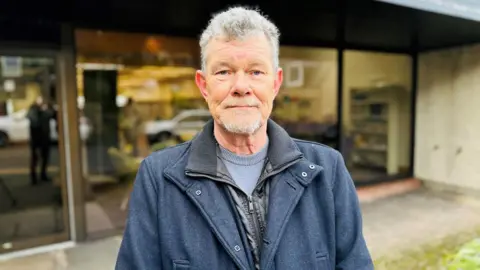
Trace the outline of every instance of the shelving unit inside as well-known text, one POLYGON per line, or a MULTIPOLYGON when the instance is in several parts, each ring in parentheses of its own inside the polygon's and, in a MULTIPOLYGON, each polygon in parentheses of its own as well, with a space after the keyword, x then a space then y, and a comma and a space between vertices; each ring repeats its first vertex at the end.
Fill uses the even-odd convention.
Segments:
POLYGON ((409 93, 403 86, 384 86, 383 87, 367 88, 357 88, 351 90, 350 110, 351 122, 350 135, 353 141, 353 145, 351 152, 350 161, 352 165, 372 169, 379 169, 390 174, 397 174, 408 156, 403 148, 405 143, 401 141, 407 139, 401 136, 409 135, 409 132, 405 132, 409 122, 409 93))

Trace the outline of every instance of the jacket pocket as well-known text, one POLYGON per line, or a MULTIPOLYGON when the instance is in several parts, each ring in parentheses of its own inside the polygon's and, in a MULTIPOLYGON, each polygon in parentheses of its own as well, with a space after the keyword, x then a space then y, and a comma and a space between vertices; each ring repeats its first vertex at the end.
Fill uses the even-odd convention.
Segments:
POLYGON ((316 255, 316 263, 317 267, 314 269, 321 270, 333 270, 333 268, 331 268, 329 257, 327 253, 321 253, 317 252, 316 255))
POLYGON ((187 260, 174 260, 173 263, 173 269, 176 270, 186 270, 190 269, 190 262, 187 260))

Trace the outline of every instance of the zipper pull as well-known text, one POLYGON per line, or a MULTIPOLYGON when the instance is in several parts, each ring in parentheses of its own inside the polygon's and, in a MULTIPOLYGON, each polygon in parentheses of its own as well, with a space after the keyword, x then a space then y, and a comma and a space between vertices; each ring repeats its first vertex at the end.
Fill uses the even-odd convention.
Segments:
POLYGON ((249 212, 252 213, 253 213, 254 209, 252 198, 249 196, 248 198, 249 208, 249 212))

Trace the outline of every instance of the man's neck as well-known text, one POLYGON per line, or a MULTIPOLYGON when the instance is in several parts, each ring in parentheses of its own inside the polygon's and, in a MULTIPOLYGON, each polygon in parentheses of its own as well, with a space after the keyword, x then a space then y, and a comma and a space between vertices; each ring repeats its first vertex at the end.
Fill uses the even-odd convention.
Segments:
POLYGON ((265 145, 268 139, 266 129, 266 124, 261 127, 256 133, 248 135, 238 134, 234 134, 227 131, 215 122, 214 127, 214 134, 215 138, 220 145, 224 148, 236 154, 241 155, 248 155, 256 153, 262 149, 265 145))

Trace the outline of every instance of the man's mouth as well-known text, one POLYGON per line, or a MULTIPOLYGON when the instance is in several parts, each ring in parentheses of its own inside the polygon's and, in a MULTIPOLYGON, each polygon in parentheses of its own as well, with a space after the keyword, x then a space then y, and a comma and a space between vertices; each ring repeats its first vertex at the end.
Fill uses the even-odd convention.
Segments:
POLYGON ((256 108, 256 106, 241 105, 238 105, 234 106, 229 106, 226 108, 256 108))
POLYGON ((227 109, 243 110, 250 110, 258 108, 255 106, 240 105, 236 106, 228 106, 227 109))
POLYGON ((255 108, 257 107, 253 106, 239 105, 237 106, 228 106, 227 109, 232 109, 230 108, 239 109, 245 109, 255 108))

